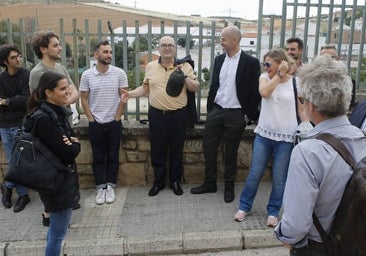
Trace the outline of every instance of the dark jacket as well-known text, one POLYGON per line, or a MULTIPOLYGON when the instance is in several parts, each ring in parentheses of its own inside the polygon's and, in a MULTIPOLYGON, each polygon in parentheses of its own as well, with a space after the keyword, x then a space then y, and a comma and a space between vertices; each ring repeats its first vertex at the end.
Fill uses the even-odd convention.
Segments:
POLYGON ((71 113, 65 107, 61 107, 48 103, 43 103, 38 110, 26 116, 24 125, 25 131, 31 131, 35 124, 35 136, 39 138, 41 142, 57 155, 66 164, 75 164, 74 172, 70 173, 64 173, 63 182, 57 190, 50 192, 38 192, 44 205, 47 210, 55 212, 71 208, 78 202, 79 196, 79 191, 78 174, 76 168, 75 159, 80 151, 80 144, 75 142, 70 145, 66 145, 63 141, 62 135, 66 135, 69 139, 73 135, 72 130, 68 122, 68 118, 71 113))
POLYGON ((366 117, 366 101, 361 101, 363 102, 358 103, 353 110, 349 118, 351 124, 359 128, 360 128, 366 117))
POLYGON ((0 105, 0 128, 5 128, 16 127, 21 125, 23 119, 27 112, 26 103, 30 93, 29 86, 29 71, 25 69, 21 68, 14 75, 10 75, 7 71, 0 73, 0 98, 7 99, 7 106, 3 105, 0 105))
MULTIPOLYGON (((258 59, 255 58, 241 51, 240 59, 238 65, 236 75, 236 91, 238 99, 244 112, 250 120, 257 120, 259 116, 259 106, 261 98, 259 92, 259 87, 260 65, 258 59)), ((215 60, 212 79, 212 83, 211 83, 207 101, 207 111, 211 111, 214 105, 214 101, 219 87, 219 77, 222 66, 226 56, 226 54, 223 54, 216 57, 215 60)))

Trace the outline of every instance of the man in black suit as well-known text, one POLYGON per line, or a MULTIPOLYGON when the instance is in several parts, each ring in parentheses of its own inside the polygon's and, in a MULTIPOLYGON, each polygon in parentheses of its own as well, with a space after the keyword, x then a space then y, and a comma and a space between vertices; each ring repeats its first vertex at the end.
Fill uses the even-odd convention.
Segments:
POLYGON ((224 198, 225 202, 232 202, 235 196, 234 191, 237 169, 237 153, 241 137, 246 125, 246 117, 251 120, 257 120, 259 113, 258 107, 260 102, 260 96, 258 90, 259 83, 260 67, 258 59, 250 56, 243 52, 240 47, 240 42, 242 35, 239 29, 233 25, 222 29, 220 43, 224 50, 224 54, 217 56, 215 60, 211 85, 207 101, 207 116, 204 133, 203 142, 203 148, 205 160, 205 179, 203 185, 195 188, 190 189, 192 194, 213 193, 217 192, 216 178, 217 180, 217 160, 218 148, 223 138, 224 158, 225 168, 224 175, 225 189, 224 198))
POLYGON ((355 107, 350 115, 349 119, 352 125, 356 126, 361 129, 364 130, 366 130, 366 100, 358 103, 357 103, 355 107))

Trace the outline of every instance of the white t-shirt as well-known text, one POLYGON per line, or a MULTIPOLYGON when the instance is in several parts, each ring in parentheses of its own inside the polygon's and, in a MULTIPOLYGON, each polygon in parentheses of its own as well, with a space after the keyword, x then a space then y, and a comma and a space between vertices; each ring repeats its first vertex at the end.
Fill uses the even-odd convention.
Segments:
MULTIPOLYGON (((273 140, 278 141, 294 142, 294 135, 298 126, 296 114, 295 97, 293 87, 293 78, 284 83, 279 83, 269 98, 262 98, 261 103, 260 115, 257 127, 255 129, 255 133, 257 133, 263 137, 273 140)), ((269 80, 268 73, 263 73, 260 77, 269 80)), ((296 79, 297 84, 298 86, 298 80, 296 79)))

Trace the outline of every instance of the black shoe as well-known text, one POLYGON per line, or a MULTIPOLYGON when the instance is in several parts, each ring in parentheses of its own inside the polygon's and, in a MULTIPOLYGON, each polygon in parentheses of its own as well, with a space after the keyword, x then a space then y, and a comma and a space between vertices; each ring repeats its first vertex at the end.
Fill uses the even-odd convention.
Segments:
POLYGON ((148 195, 152 197, 152 196, 156 196, 160 191, 161 190, 164 188, 160 188, 156 186, 153 186, 150 190, 148 194, 148 195))
POLYGON ((42 222, 43 226, 48 227, 49 227, 50 223, 50 218, 49 217, 45 217, 45 216, 42 212, 42 222))
POLYGON ((202 186, 194 188, 191 189, 191 193, 194 194, 213 193, 215 193, 217 192, 217 188, 216 184, 210 184, 204 183, 202 186))
POLYGON ((5 208, 11 208, 12 205, 11 200, 12 194, 12 190, 7 188, 5 184, 1 184, 2 200, 2 202, 5 208))
POLYGON ((77 203, 73 206, 73 210, 76 210, 80 208, 82 206, 78 203, 77 203))
POLYGON ((22 211, 25 207, 30 201, 30 197, 27 195, 22 195, 21 197, 20 195, 13 208, 14 213, 15 212, 19 212, 22 211))
POLYGON ((226 203, 230 203, 230 202, 234 201, 235 196, 234 191, 234 189, 232 188, 225 188, 224 196, 224 200, 226 203))
POLYGON ((174 193, 174 194, 179 196, 183 194, 183 191, 179 183, 177 182, 176 182, 172 184, 171 187, 174 193))

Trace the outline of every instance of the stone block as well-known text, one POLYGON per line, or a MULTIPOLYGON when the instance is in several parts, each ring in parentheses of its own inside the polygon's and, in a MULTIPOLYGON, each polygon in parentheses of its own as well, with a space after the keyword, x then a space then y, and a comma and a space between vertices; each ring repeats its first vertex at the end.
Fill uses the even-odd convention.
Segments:
POLYGON ((46 241, 15 241, 17 242, 12 242, 7 245, 5 249, 5 255, 30 256, 35 256, 44 255, 45 245, 46 247, 46 241))
POLYGON ((118 184, 127 185, 146 185, 147 181, 146 180, 146 163, 142 162, 138 163, 129 163, 121 164, 118 176, 118 184))
POLYGON ((204 165, 184 165, 183 180, 185 183, 190 184, 198 184, 203 182, 205 174, 205 169, 204 165))
POLYGON ((243 232, 244 236, 244 248, 247 249, 252 248, 267 247, 280 246, 281 242, 276 239, 274 235, 272 227, 271 229, 267 228, 269 229, 257 230, 246 230, 243 232))
POLYGON ((170 255, 174 254, 183 253, 183 243, 182 234, 175 234, 171 235, 159 235, 143 237, 129 237, 126 244, 126 253, 129 255, 170 255))
POLYGON ((203 151, 202 145, 202 141, 201 139, 199 140, 189 139, 185 141, 184 146, 184 150, 183 148, 184 153, 202 153, 203 151))
POLYGON ((137 141, 137 146, 138 150, 142 151, 146 151, 150 152, 151 150, 150 144, 150 140, 147 138, 145 138, 141 136, 137 141))
POLYGON ((64 245, 63 254, 69 256, 103 256, 120 255, 124 255, 124 238, 110 238, 108 239, 99 239, 77 240, 67 240, 64 245))
POLYGON ((91 151, 90 141, 86 139, 87 140, 80 139, 81 150, 79 154, 76 159, 76 162, 79 163, 83 163, 83 164, 87 163, 91 163, 93 159, 92 150, 91 151))
POLYGON ((243 241, 241 232, 238 230, 230 230, 226 231, 221 231, 201 232, 197 232, 187 233, 183 234, 183 241, 184 253, 195 253, 209 251, 235 250, 241 250, 243 247, 243 241))
POLYGON ((146 152, 136 151, 126 151, 126 160, 129 162, 146 162, 150 154, 146 152))
POLYGON ((122 143, 122 146, 124 149, 135 150, 137 149, 137 142, 134 140, 130 140, 128 139, 122 143))

